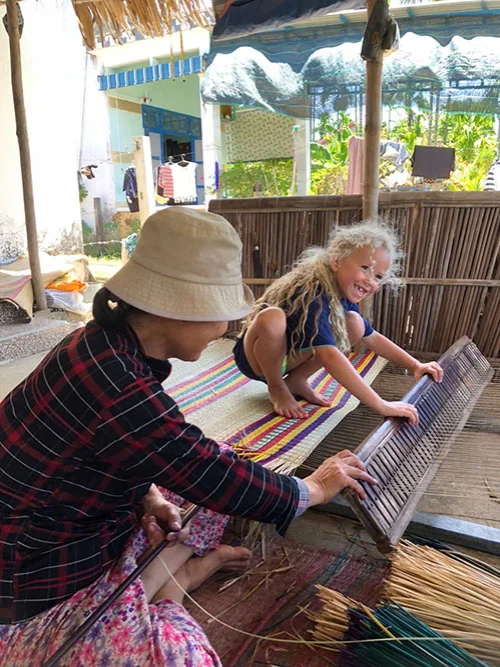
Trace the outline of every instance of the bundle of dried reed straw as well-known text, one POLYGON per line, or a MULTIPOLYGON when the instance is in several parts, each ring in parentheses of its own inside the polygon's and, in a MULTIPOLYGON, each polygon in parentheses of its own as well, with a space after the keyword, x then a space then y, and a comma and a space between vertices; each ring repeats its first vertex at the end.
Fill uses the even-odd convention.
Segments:
POLYGON ((318 594, 323 606, 321 612, 307 615, 316 623, 313 634, 314 640, 329 642, 336 639, 345 642, 337 648, 342 653, 342 667, 487 667, 486 663, 476 658, 423 623, 397 603, 387 602, 378 609, 373 610, 332 590, 318 585, 318 594))
POLYGON ((461 638, 453 640, 463 648, 492 665, 500 665, 500 578, 473 563, 463 562, 432 548, 419 546, 407 542, 400 544, 392 558, 391 572, 384 585, 383 598, 398 602, 419 619, 446 637, 461 638))

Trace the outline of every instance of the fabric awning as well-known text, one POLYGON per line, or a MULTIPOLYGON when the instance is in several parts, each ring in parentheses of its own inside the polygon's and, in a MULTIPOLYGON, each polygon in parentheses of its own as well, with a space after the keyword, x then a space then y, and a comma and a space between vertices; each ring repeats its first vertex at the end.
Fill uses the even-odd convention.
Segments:
MULTIPOLYGON (((360 56, 361 42, 314 50, 298 73, 289 64, 272 62, 261 52, 249 47, 241 47, 229 55, 219 54, 205 72, 201 90, 204 101, 214 103, 258 107, 296 117, 312 116, 311 95, 317 88, 322 94, 347 97, 364 86, 365 78, 364 64, 360 56)), ((500 79, 500 37, 476 37, 471 40, 455 37, 444 48, 433 38, 408 33, 402 37, 400 47, 384 64, 383 91, 398 92, 401 88, 445 91, 449 106, 455 105, 455 110, 473 108, 478 112, 496 115, 500 113, 499 99, 500 79)))
MULTIPOLYGON (((261 53, 269 62, 289 65, 295 73, 299 73, 313 53, 321 49, 336 47, 346 43, 355 43, 362 40, 366 25, 366 11, 349 11, 346 4, 338 3, 324 19, 310 22, 304 21, 251 32, 249 27, 246 33, 234 34, 227 32, 213 37, 208 61, 209 66, 217 54, 230 55, 241 47, 248 47, 261 53)), ((397 21, 402 35, 409 33, 432 37, 445 47, 456 35, 468 38, 480 36, 485 37, 498 37, 500 33, 500 2, 496 0, 483 0, 481 5, 475 3, 473 11, 464 11, 463 2, 450 2, 415 5, 403 5, 391 9, 391 13, 397 21)), ((236 0, 237 3, 245 2, 252 6, 262 0, 236 0)), ((216 30, 221 31, 223 26, 220 18, 216 30)), ((268 4, 282 5, 277 0, 268 4)), ((224 1, 215 0, 215 5, 224 1)))
POLYGON ((352 9, 359 9, 365 7, 365 0, 214 0, 213 4, 216 17, 216 23, 213 33, 214 41, 227 38, 246 35, 262 30, 270 30, 290 24, 295 21, 330 12, 352 9))

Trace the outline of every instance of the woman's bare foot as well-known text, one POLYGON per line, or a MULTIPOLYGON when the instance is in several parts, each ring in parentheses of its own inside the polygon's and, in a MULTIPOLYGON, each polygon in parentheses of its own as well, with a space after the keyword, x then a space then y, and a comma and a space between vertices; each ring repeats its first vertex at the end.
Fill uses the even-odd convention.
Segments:
POLYGON ((268 388, 272 404, 276 413, 288 419, 303 419, 308 415, 293 396, 285 380, 281 385, 268 385, 268 388))
POLYGON ((330 402, 312 389, 307 380, 302 377, 295 377, 293 372, 286 377, 285 382, 291 394, 299 396, 311 404, 318 405, 324 407, 330 407, 330 402))
MULTIPOLYGON (((190 592, 196 589, 218 570, 244 571, 248 566, 252 555, 250 551, 243 547, 234 547, 227 545, 221 545, 216 549, 201 557, 192 556, 175 574, 176 579, 185 591, 190 592)), ((176 583, 171 580, 154 595, 152 603, 165 599, 182 602, 184 595, 176 583)))

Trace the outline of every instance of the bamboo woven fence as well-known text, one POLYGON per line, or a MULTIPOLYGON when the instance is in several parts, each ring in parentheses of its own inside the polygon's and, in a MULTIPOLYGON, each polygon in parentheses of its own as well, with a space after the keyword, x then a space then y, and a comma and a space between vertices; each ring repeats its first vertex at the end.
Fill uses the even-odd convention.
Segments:
MULTIPOLYGON (((405 255, 401 274, 406 286, 397 292, 388 287, 382 288, 375 296, 373 302, 373 323, 375 328, 407 350, 435 355, 445 350, 463 334, 472 338, 485 356, 497 359, 500 355, 500 193, 410 192, 406 193, 380 193, 380 213, 399 230, 405 255)), ((226 217, 238 232, 243 242, 243 275, 257 297, 271 281, 288 270, 301 251, 310 245, 326 244, 330 231, 337 225, 347 225, 362 219, 362 202, 360 195, 211 200, 209 209, 226 217)))

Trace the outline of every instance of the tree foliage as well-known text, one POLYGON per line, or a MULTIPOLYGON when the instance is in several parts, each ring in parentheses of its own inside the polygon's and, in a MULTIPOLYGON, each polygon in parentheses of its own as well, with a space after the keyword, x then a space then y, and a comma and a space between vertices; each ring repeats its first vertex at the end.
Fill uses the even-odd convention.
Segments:
POLYGON ((357 131, 356 125, 345 112, 341 112, 335 120, 331 119, 326 113, 322 115, 318 124, 317 131, 319 137, 318 141, 311 144, 311 194, 340 194, 345 192, 348 170, 348 145, 350 137, 357 131))
MULTIPOLYGON (((488 115, 444 112, 440 115, 437 133, 437 143, 455 148, 456 158, 456 168, 449 180, 443 183, 443 189, 471 191, 482 189, 489 169, 497 153, 497 140, 494 117, 488 115)), ((346 112, 341 112, 334 119, 326 113, 320 117, 316 130, 317 140, 311 143, 310 151, 311 169, 311 194, 345 194, 348 170, 348 146, 350 137, 354 134, 359 134, 359 128, 346 112)), ((233 198, 260 196, 282 196, 290 194, 292 182, 293 159, 271 159, 259 162, 238 162, 226 166, 221 176, 221 187, 224 197, 233 198)), ((411 156, 416 145, 428 144, 429 119, 424 110, 417 111, 411 110, 403 118, 389 128, 384 122, 382 129, 382 138, 402 142, 411 156)), ((395 167, 381 160, 381 177, 385 177, 395 167)), ((405 166, 411 171, 409 161, 405 166)))
MULTIPOLYGON (((443 183, 443 189, 470 191, 482 190, 489 169, 497 153, 498 144, 494 117, 482 114, 446 113, 440 115, 436 143, 454 148, 456 167, 449 180, 443 183)), ((346 114, 341 113, 338 120, 334 122, 325 118, 320 119, 318 126, 320 138, 311 148, 312 174, 310 191, 314 194, 344 194, 347 180, 348 159, 347 152, 349 138, 355 126, 346 114)), ((383 124, 381 138, 402 142, 411 156, 416 145, 426 145, 428 141, 428 116, 424 113, 412 111, 390 128, 383 124)), ((381 161, 381 177, 386 176, 393 167, 381 161)), ((406 168, 411 171, 409 163, 406 168)))
POLYGON ((258 196, 284 196, 290 194, 293 164, 292 159, 270 159, 265 161, 255 162, 238 162, 227 165, 221 175, 221 189, 224 197, 233 198, 244 198, 258 196))
POLYGON ((446 138, 446 144, 456 149, 456 168, 450 179, 450 189, 470 191, 482 189, 489 169, 497 153, 497 139, 494 124, 494 118, 490 116, 462 114, 447 114, 441 119, 440 128, 440 134, 442 139, 446 138))

